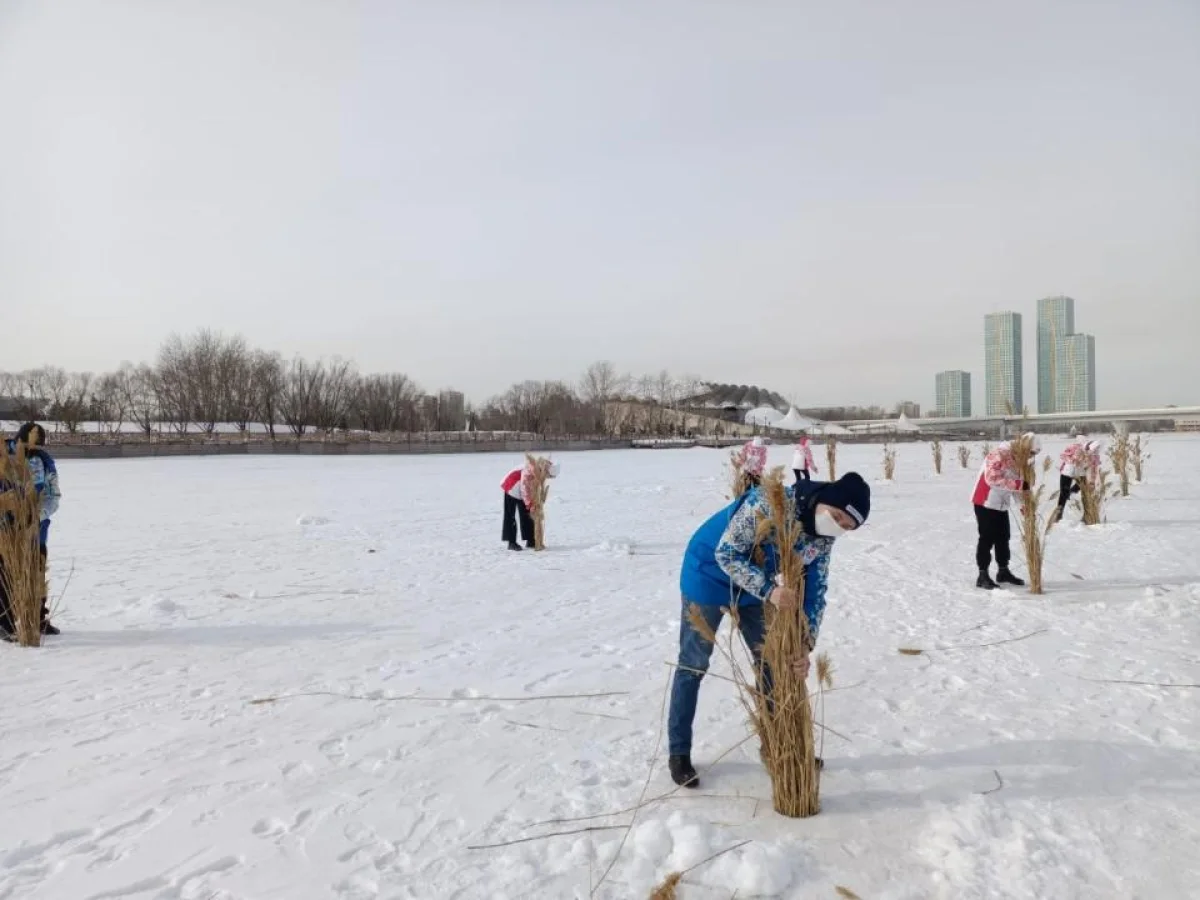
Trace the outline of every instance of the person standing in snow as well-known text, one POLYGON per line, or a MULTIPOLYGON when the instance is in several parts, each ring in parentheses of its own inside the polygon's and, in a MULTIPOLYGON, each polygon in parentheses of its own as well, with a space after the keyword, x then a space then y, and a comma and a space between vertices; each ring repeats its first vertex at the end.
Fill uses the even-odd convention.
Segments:
MULTIPOLYGON (((39 546, 41 562, 44 571, 47 560, 47 541, 51 519, 57 511, 61 500, 61 493, 55 461, 45 449, 46 441, 46 430, 40 424, 29 422, 21 426, 15 437, 5 442, 4 451, 11 456, 19 450, 23 451, 30 474, 32 483, 38 495, 40 516, 39 529, 39 546)), ((15 630, 2 582, 0 582, 0 638, 7 640, 11 638, 15 630)), ((49 621, 48 597, 44 595, 41 602, 41 632, 45 635, 58 635, 61 631, 49 621)), ((0 494, 12 490, 12 486, 0 481, 0 494)))
POLYGON ((797 481, 810 481, 810 472, 818 472, 814 459, 808 436, 802 436, 797 446, 793 458, 792 467, 797 481))
MULTIPOLYGON (((532 549, 535 545, 535 527, 528 505, 527 498, 533 494, 531 485, 534 474, 531 464, 527 463, 524 467, 512 470, 501 484, 504 495, 502 538, 510 551, 521 551, 522 547, 517 543, 518 523, 521 537, 527 547, 532 549)), ((551 462, 548 472, 549 478, 556 478, 559 473, 559 464, 551 462)))
MULTIPOLYGON (((976 587, 993 591, 999 584, 1022 586, 1026 583, 1012 573, 1009 567, 1011 556, 1011 527, 1008 510, 1028 487, 1022 479, 1013 455, 1011 442, 1004 442, 985 456, 972 496, 978 528, 976 560, 979 571, 976 587), (999 568, 995 582, 989 575, 993 551, 999 568)), ((1032 441, 1034 452, 1040 452, 1040 446, 1035 435, 1028 433, 1022 437, 1032 441)))
POLYGON ((767 449, 765 443, 761 437, 756 437, 745 443, 733 456, 733 463, 735 470, 735 498, 743 496, 750 490, 760 484, 767 460, 767 449))
MULTIPOLYGON (((701 681, 709 666, 713 645, 692 625, 688 610, 694 605, 715 635, 727 608, 736 604, 740 634, 758 665, 766 630, 764 607, 769 602, 782 612, 801 613, 795 592, 775 585, 777 566, 773 552, 762 552, 758 530, 760 521, 768 515, 768 504, 760 489, 754 488, 703 523, 690 540, 683 559, 680 580, 682 603, 678 665, 674 674, 668 722, 670 774, 676 784, 696 788, 699 780, 691 759, 693 727, 701 681)), ((810 653, 817 639, 825 607, 829 559, 836 537, 863 526, 870 511, 871 489, 857 473, 849 473, 834 483, 806 481, 784 489, 794 500, 803 532, 794 550, 805 560, 805 583, 802 612, 808 622, 809 646, 796 663, 801 674, 807 677, 810 653)))
POLYGON ((1080 492, 1082 483, 1086 479, 1094 484, 1098 479, 1100 466, 1098 441, 1088 441, 1081 436, 1077 441, 1069 445, 1060 456, 1060 485, 1055 522, 1061 521, 1068 501, 1073 494, 1080 492))

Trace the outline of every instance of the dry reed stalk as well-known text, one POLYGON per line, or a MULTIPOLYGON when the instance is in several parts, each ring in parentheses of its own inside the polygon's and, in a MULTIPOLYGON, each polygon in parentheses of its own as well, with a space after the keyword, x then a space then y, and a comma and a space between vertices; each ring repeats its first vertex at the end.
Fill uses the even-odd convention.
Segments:
POLYGON ((885 480, 892 481, 894 478, 897 457, 896 450, 885 444, 883 450, 883 472, 885 480))
POLYGON ((930 443, 935 473, 939 475, 942 474, 943 456, 943 446, 940 439, 935 438, 930 443))
POLYGON ((981 445, 981 457, 986 458, 988 454, 992 451, 992 447, 989 441, 984 441, 981 445))
POLYGON ((835 888, 835 892, 844 900, 862 900, 855 892, 850 889, 840 885, 836 885, 835 888))
POLYGON ((1029 577, 1029 592, 1036 595, 1044 593, 1043 582, 1044 550, 1047 537, 1054 524, 1054 516, 1043 516, 1041 509, 1045 493, 1045 486, 1037 486, 1037 457, 1031 438, 1023 436, 1012 441, 1011 446, 1013 458, 1021 477, 1028 488, 1022 493, 1018 524, 1026 559, 1029 577))
POLYGON ((545 550, 545 505, 548 498, 550 477, 549 475, 551 463, 548 459, 535 457, 527 453, 527 470, 529 474, 527 497, 529 512, 535 526, 534 545, 535 552, 545 550))
POLYGON ((1103 520, 1103 506, 1110 487, 1108 470, 1102 470, 1096 479, 1091 479, 1090 474, 1079 481, 1080 488, 1079 501, 1082 508, 1083 523, 1088 526, 1101 524, 1103 520))
POLYGON ((704 866, 722 856, 749 844, 751 840, 745 840, 739 843, 711 855, 703 860, 684 870, 670 873, 661 884, 657 886, 649 896, 649 900, 677 900, 678 896, 677 888, 684 876, 704 866))
POLYGON ((1143 474, 1145 462, 1150 458, 1150 454, 1146 450, 1146 448, 1142 441, 1141 435, 1137 435, 1130 443, 1130 459, 1132 463, 1134 471, 1134 477, 1137 483, 1143 482, 1143 474))
POLYGON ((1114 472, 1119 479, 1121 496, 1125 497, 1129 496, 1130 480, 1130 465, 1131 447, 1128 433, 1118 433, 1108 451, 1109 458, 1113 465, 1114 472))
POLYGON ((825 445, 828 473, 828 480, 831 482, 837 480, 837 459, 838 443, 836 437, 832 436, 828 436, 826 440, 825 445))
POLYGON ((970 446, 965 444, 960 444, 957 448, 957 455, 961 468, 966 469, 969 467, 972 453, 970 446))
POLYGON ((731 495, 729 499, 734 500, 740 497, 754 485, 750 476, 744 471, 747 458, 746 448, 743 446, 731 451, 730 458, 731 476, 730 485, 731 495))
POLYGON ((793 592, 798 601, 796 610, 779 610, 769 616, 759 672, 760 683, 771 683, 770 697, 755 691, 756 723, 763 747, 763 758, 772 782, 773 806, 778 813, 791 817, 807 817, 819 813, 819 773, 816 762, 813 713, 805 680, 794 667, 794 661, 807 655, 810 649, 807 620, 804 614, 805 565, 795 548, 802 536, 802 526, 797 516, 794 499, 784 489, 782 470, 775 469, 764 479, 763 492, 769 512, 759 525, 759 541, 773 543, 779 567, 778 577, 781 586, 793 592))
POLYGON ((24 448, 19 444, 14 455, 0 451, 0 482, 8 483, 9 489, 0 494, 0 574, 16 641, 22 647, 39 647, 41 642, 41 612, 43 600, 47 595, 46 579, 39 546, 40 504, 25 457, 24 448))

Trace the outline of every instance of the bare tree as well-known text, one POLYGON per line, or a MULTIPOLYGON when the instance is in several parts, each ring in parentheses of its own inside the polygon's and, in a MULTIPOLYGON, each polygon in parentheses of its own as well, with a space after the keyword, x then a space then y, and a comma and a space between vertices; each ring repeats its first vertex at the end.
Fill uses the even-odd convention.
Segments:
POLYGON ((92 373, 69 373, 55 418, 63 423, 69 433, 74 434, 78 432, 79 427, 89 412, 90 396, 93 377, 92 373))
POLYGON ((295 436, 301 437, 317 422, 326 373, 323 363, 319 362, 311 363, 297 356, 289 365, 279 399, 279 411, 284 421, 295 436))
POLYGON ((126 362, 120 370, 121 384, 128 405, 130 418, 139 426, 141 431, 148 435, 152 434, 157 423, 161 421, 162 411, 159 405, 160 392, 157 373, 150 366, 145 364, 135 367, 126 362))
POLYGON ((315 420, 312 424, 330 434, 339 429, 348 429, 354 398, 359 386, 359 378, 354 363, 334 357, 328 364, 323 363, 325 375, 320 384, 315 420))
POLYGON ((96 420, 103 423, 109 432, 115 434, 121 431, 130 409, 129 397, 122 380, 127 376, 127 371, 124 367, 121 371, 104 374, 97 379, 92 396, 92 404, 93 414, 96 420))
POLYGON ((278 354, 256 351, 253 358, 253 381, 255 388, 256 413, 266 427, 273 441, 276 436, 276 425, 279 421, 281 401, 287 384, 287 378, 282 360, 278 354))
POLYGON ((171 335, 160 349, 154 371, 153 385, 156 397, 156 404, 163 418, 180 434, 186 433, 195 411, 199 405, 196 398, 197 387, 192 378, 190 353, 182 338, 177 335, 171 335))
POLYGON ((374 432, 411 432, 417 430, 418 414, 418 404, 421 394, 416 384, 404 374, 395 373, 384 375, 373 375, 362 379, 354 400, 354 420, 364 429, 374 432))

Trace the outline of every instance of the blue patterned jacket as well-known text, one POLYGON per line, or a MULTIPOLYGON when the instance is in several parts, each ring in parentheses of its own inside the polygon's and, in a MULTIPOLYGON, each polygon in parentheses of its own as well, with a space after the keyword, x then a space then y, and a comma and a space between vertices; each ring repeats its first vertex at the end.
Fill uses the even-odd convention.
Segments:
MULTIPOLYGON (((773 547, 759 545, 756 540, 757 522, 768 513, 766 500, 756 487, 705 522, 694 534, 685 552, 680 579, 681 593, 688 601, 704 606, 754 605, 764 603, 775 585, 778 563, 773 547), (761 546, 760 560, 755 560, 755 550, 761 546)), ((796 550, 806 562, 804 606, 812 641, 816 641, 825 609, 828 568, 833 539, 804 535, 796 545, 796 550)), ((808 482, 804 489, 806 495, 822 483, 808 482)), ((795 496, 793 487, 787 487, 788 496, 795 496)))
MULTIPOLYGON (((29 451, 26 460, 36 492, 39 496, 40 516, 42 523, 48 522, 58 509, 61 498, 58 475, 55 462, 48 452, 39 447, 29 451)), ((5 452, 11 454, 15 453, 15 441, 10 439, 5 442, 5 452)), ((10 490, 12 486, 0 480, 0 492, 10 490)))

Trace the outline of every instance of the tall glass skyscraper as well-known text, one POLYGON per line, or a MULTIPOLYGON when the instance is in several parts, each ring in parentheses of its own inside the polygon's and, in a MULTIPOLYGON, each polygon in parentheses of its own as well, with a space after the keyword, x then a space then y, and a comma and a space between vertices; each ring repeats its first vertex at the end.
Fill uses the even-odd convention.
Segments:
POLYGON ((1095 341, 1093 336, 1084 334, 1072 334, 1058 339, 1056 347, 1055 412, 1070 412, 1094 411, 1096 407, 1095 341))
POLYGON ((1058 365, 1060 340, 1075 333, 1075 302, 1073 298, 1062 296, 1042 298, 1038 303, 1037 343, 1038 413, 1052 413, 1063 410, 1058 407, 1059 375, 1058 365))
POLYGON ((935 379, 936 395, 936 414, 941 417, 971 417, 971 376, 969 372, 958 370, 948 370, 937 374, 935 379))
POLYGON ((1001 415, 1022 412, 1024 407, 1023 384, 1022 316, 1014 311, 986 315, 985 320, 985 387, 987 415, 1001 415))

